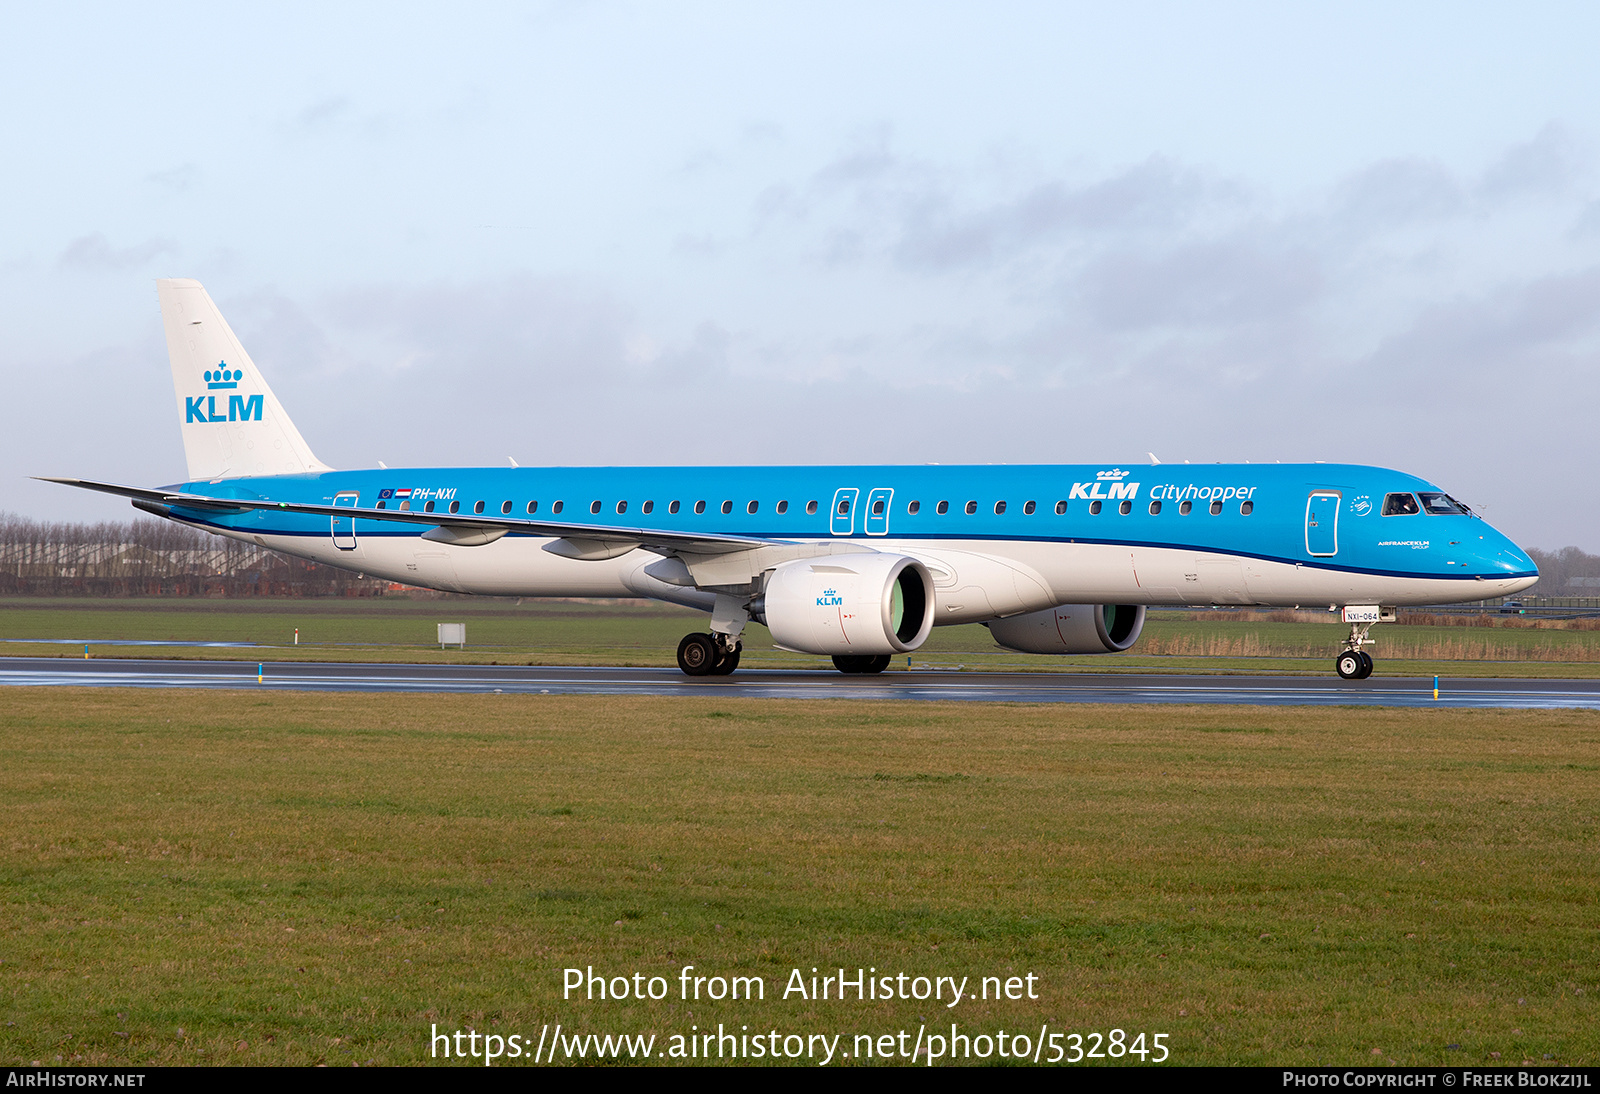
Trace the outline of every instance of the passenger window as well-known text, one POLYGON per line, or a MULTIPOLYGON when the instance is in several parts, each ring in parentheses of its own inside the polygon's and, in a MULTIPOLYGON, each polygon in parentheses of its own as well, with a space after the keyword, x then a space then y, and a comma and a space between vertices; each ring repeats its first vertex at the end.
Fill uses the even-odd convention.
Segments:
POLYGON ((1188 500, 1185 500, 1180 503, 1179 509, 1180 515, 1189 515, 1192 511, 1192 502, 1188 500))
POLYGON ((1131 501, 1127 500, 1123 500, 1119 506, 1119 513, 1122 515, 1128 515, 1131 513, 1132 505, 1131 501))
POLYGON ((509 500, 503 502, 501 510, 503 514, 508 514, 511 512, 513 503, 509 500))
POLYGON ((1056 515, 1063 515, 1067 512, 1068 504, 1066 500, 1058 500, 1055 506, 1055 511, 1056 515))
POLYGON ((939 515, 945 515, 948 511, 948 501, 942 500, 937 503, 936 512, 939 515))
POLYGON ((1419 513, 1420 509, 1416 500, 1411 493, 1389 493, 1385 498, 1382 512, 1382 516, 1403 515, 1413 515, 1419 513))
POLYGON ((1091 515, 1097 515, 1101 512, 1102 504, 1098 499, 1090 502, 1090 511, 1091 515))
POLYGON ((538 508, 538 504, 537 500, 530 500, 527 504, 526 510, 528 514, 533 514, 537 512, 538 508))
POLYGON ((1250 515, 1253 511, 1253 502, 1248 500, 1241 502, 1240 509, 1241 515, 1250 515))
POLYGON ((1157 500, 1151 502, 1149 506, 1149 511, 1151 515, 1159 515, 1162 509, 1162 505, 1161 501, 1157 500))
POLYGON ((780 500, 776 506, 776 512, 780 515, 787 514, 788 504, 787 500, 780 500))
POLYGON ((473 510, 474 514, 483 514, 485 507, 485 503, 482 499, 475 502, 473 510))
POLYGON ((1007 504, 1004 500, 995 502, 994 513, 997 515, 1002 515, 1006 512, 1007 504))
MULTIPOLYGON (((426 512, 432 512, 435 503, 431 500, 425 503, 424 510, 426 512)), ((406 509, 409 505, 409 501, 402 502, 402 509, 406 509)))
POLYGON ((384 500, 379 500, 375 506, 379 509, 387 509, 387 502, 384 500))
POLYGON ((452 500, 449 506, 449 512, 453 514, 459 512, 460 506, 459 500, 452 500))
POLYGON ((838 503, 837 511, 839 515, 848 515, 850 511, 850 499, 846 498, 842 498, 838 503))
POLYGON ((907 509, 908 514, 913 515, 917 514, 920 510, 920 501, 914 500, 909 503, 907 509))
POLYGON ((600 512, 602 505, 601 501, 597 499, 592 502, 590 510, 592 514, 597 514, 600 512))
POLYGON ((616 514, 626 514, 628 507, 628 502, 625 500, 619 500, 616 506, 616 514))
POLYGON ((725 500, 721 505, 720 510, 723 515, 727 515, 731 513, 733 507, 731 500, 725 500))
POLYGON ((411 508, 411 503, 409 499, 401 501, 400 508, 403 511, 409 511, 411 508))
POLYGON ((809 515, 815 515, 818 509, 818 503, 816 500, 812 500, 807 503, 805 512, 809 515))
POLYGON ((703 500, 697 500, 694 506, 693 510, 695 514, 703 514, 706 507, 706 502, 703 500))
POLYGON ((747 504, 747 513, 753 515, 757 513, 760 504, 754 499, 747 504))
POLYGON ((1210 503, 1209 509, 1210 515, 1219 515, 1222 511, 1223 506, 1221 500, 1215 500, 1210 503))
POLYGON ((1036 510, 1036 503, 1032 500, 1028 500, 1024 506, 1024 515, 1033 515, 1036 510))
POLYGON ((564 506, 564 501, 558 500, 552 504, 552 513, 558 515, 562 513, 564 506))
POLYGON ((965 507, 965 511, 967 515, 972 515, 976 513, 977 508, 977 504, 975 500, 969 500, 965 507))
POLYGON ((653 512, 654 505, 653 500, 645 500, 642 505, 642 512, 647 515, 653 512))
POLYGON ((680 510, 680 503, 678 500, 674 500, 669 503, 668 510, 670 514, 677 514, 680 510))
POLYGON ((1424 511, 1431 515, 1470 515, 1471 510, 1466 506, 1447 494, 1432 492, 1421 492, 1419 495, 1424 511))

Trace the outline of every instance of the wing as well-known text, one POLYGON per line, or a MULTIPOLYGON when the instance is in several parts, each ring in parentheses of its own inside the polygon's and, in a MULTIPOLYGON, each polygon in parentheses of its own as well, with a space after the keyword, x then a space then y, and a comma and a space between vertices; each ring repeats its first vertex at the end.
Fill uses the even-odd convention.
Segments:
POLYGON ((437 531, 424 537, 461 546, 483 545, 511 532, 556 538, 564 542, 554 552, 581 560, 614 557, 638 546, 668 555, 683 552, 699 555, 724 554, 787 542, 754 537, 676 532, 630 526, 595 525, 473 514, 427 513, 415 510, 377 509, 277 501, 266 499, 217 498, 175 491, 141 488, 73 478, 35 477, 46 481, 127 497, 165 516, 170 510, 187 510, 197 513, 234 513, 262 510, 308 515, 334 516, 429 526, 437 531))

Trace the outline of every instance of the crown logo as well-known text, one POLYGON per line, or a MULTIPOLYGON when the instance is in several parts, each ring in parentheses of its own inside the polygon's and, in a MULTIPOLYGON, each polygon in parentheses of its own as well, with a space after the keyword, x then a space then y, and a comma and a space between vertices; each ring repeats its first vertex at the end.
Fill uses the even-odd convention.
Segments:
POLYGON ((237 383, 242 377, 242 370, 226 368, 226 362, 219 362, 218 368, 214 370, 206 370, 203 375, 206 382, 208 390, 231 389, 237 388, 237 383))
POLYGON ((1119 481, 1127 477, 1131 472, 1121 469, 1111 469, 1113 470, 1098 472, 1097 479, 1104 481, 1106 480, 1119 481))
POLYGON ((838 595, 835 589, 832 588, 824 589, 823 596, 828 597, 833 597, 838 595))

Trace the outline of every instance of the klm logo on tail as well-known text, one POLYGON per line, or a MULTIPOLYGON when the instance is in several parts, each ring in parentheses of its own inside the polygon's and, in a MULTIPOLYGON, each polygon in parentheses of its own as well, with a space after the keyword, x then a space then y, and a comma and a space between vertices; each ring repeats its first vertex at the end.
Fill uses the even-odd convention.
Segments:
MULTIPOLYGON (((226 414, 219 414, 216 395, 185 396, 185 424, 255 421, 262 421, 265 398, 260 394, 247 396, 229 395, 226 414)), ((243 374, 242 370, 230 369, 220 361, 217 369, 204 371, 203 377, 209 391, 236 389, 243 374)))

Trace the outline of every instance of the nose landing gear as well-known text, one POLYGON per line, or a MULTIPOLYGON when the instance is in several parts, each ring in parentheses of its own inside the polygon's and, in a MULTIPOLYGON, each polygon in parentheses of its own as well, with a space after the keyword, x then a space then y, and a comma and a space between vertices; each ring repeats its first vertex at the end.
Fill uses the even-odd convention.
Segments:
POLYGON ((1373 659, 1362 650, 1345 650, 1336 660, 1336 671, 1341 678, 1349 680, 1364 679, 1371 675, 1374 667, 1373 659))
POLYGON ((1350 631, 1345 643, 1345 648, 1336 659, 1335 668, 1340 677, 1347 680, 1367 679, 1375 669, 1373 659, 1361 648, 1373 642, 1368 636, 1371 627, 1380 622, 1394 622, 1397 617, 1396 608, 1366 605, 1362 606, 1345 606, 1342 615, 1343 621, 1350 625, 1350 631))

